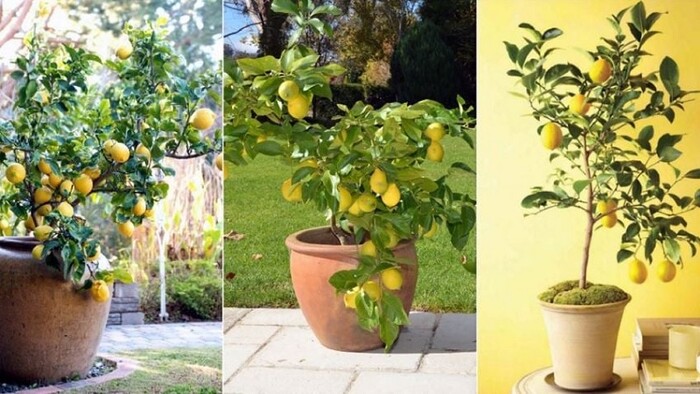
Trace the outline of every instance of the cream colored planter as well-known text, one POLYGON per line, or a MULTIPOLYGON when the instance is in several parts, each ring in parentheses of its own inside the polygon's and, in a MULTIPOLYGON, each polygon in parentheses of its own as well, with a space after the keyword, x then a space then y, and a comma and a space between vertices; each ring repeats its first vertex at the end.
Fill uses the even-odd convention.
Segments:
POLYGON ((609 386, 613 380, 613 366, 618 332, 624 308, 631 298, 627 300, 609 304, 587 306, 561 305, 540 301, 548 334, 549 342, 553 365, 555 383, 562 388, 577 390, 591 390, 609 386))

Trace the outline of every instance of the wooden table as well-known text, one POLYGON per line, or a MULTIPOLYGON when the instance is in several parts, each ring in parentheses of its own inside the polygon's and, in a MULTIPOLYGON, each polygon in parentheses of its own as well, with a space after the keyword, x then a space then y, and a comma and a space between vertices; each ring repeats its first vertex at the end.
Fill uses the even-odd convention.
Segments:
MULTIPOLYGON (((544 381, 545 377, 552 372, 552 368, 548 367, 542 369, 536 370, 520 379, 513 387, 512 394, 538 394, 561 393, 572 393, 572 391, 568 391, 551 386, 544 381)), ((614 372, 622 377, 622 382, 612 389, 605 393, 631 393, 638 394, 640 391, 639 386, 638 373, 635 365, 631 358, 619 358, 615 360, 614 368, 614 372)))

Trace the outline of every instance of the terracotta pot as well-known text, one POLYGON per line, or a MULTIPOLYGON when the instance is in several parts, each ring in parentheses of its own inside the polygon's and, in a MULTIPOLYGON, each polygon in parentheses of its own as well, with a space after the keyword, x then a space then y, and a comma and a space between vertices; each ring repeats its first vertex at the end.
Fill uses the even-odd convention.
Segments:
MULTIPOLYGON (((354 310, 345 307, 342 294, 336 294, 335 288, 328 282, 330 277, 338 271, 357 268, 358 247, 354 245, 339 245, 328 227, 321 227, 298 232, 289 236, 286 240, 286 244, 290 251, 290 266, 293 287, 301 309, 311 329, 322 344, 331 349, 345 351, 364 351, 378 348, 383 346, 378 334, 369 332, 360 327, 354 310)), ((403 242, 394 249, 394 253, 398 260, 402 262, 403 287, 395 293, 402 301, 406 313, 410 311, 414 295, 417 278, 417 258, 414 242, 403 242)))
POLYGON ((0 239, 0 381, 22 383, 51 383, 66 377, 78 375, 84 376, 91 368, 108 316, 110 302, 100 303, 93 301, 88 292, 76 292, 71 284, 56 270, 32 259, 31 250, 38 243, 31 237, 5 237, 0 239))
POLYGON ((608 387, 613 381, 613 366, 618 333, 624 308, 631 298, 626 300, 609 304, 585 306, 569 305, 560 305, 540 301, 548 334, 550 350, 552 358, 555 384, 563 388, 573 390, 592 390, 608 387))

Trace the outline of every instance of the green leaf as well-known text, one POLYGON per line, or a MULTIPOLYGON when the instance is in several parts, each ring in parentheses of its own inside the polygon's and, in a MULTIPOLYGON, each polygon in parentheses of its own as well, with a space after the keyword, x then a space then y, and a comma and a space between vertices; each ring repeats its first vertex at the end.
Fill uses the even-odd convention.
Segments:
POLYGON ((524 198, 521 202, 521 206, 524 208, 536 208, 541 207, 547 205, 547 201, 555 201, 559 202, 561 199, 556 193, 549 191, 538 191, 524 198))
POLYGON ((634 252, 624 249, 622 249, 618 251, 617 256, 617 262, 620 263, 624 262, 634 254, 634 252))
POLYGON ((660 76, 663 84, 670 96, 671 101, 678 97, 680 93, 680 89, 678 85, 679 77, 679 69, 677 64, 674 60, 669 57, 664 57, 661 63, 660 68, 660 76))
POLYGON ((516 45, 504 41, 508 55, 511 61, 511 62, 516 63, 518 55, 519 49, 516 45))
POLYGON ((260 153, 265 155, 274 156, 283 154, 283 150, 281 145, 274 141, 267 140, 255 146, 255 150, 260 153))
POLYGON ((272 56, 264 56, 266 57, 254 58, 246 58, 238 59, 237 63, 241 70, 248 74, 255 76, 256 75, 266 74, 269 71, 280 71, 280 61, 272 56))
POLYGON ((577 195, 581 193, 590 183, 590 180, 578 180, 573 183, 573 188, 577 195))
POLYGON ((330 4, 324 4, 317 7, 311 12, 310 16, 314 17, 313 16, 321 14, 326 14, 334 16, 339 16, 342 12, 339 8, 334 5, 330 4))
POLYGON ((567 73, 571 68, 571 66, 567 64, 557 64, 548 69, 545 73, 545 82, 548 83, 561 77, 567 73))
POLYGON ((542 36, 543 40, 550 40, 557 37, 562 35, 563 31, 557 28, 550 28, 544 32, 542 36))
POLYGON ((271 7, 272 11, 278 13, 282 13, 292 15, 299 15, 299 10, 298 6, 294 4, 291 0, 273 0, 271 7))
POLYGON ((649 141, 653 138, 654 132, 653 126, 648 125, 641 130, 637 139, 638 144, 643 148, 649 151, 653 150, 652 149, 649 141))
POLYGON ((674 161, 680 157, 682 153, 676 149, 672 147, 667 147, 663 149, 659 155, 660 160, 664 162, 668 162, 669 163, 674 161))
POLYGON ((521 67, 522 67, 526 60, 530 52, 535 48, 535 44, 533 43, 529 43, 521 48, 518 53, 517 56, 517 64, 521 67))
POLYGON ((451 168, 456 168, 464 171, 468 173, 476 174, 476 173, 470 166, 465 163, 461 162, 456 162, 451 165, 451 168))
POLYGON ((678 243, 675 239, 669 238, 664 240, 664 249, 667 256, 671 262, 676 263, 680 260, 680 247, 678 243))
POLYGON ((700 168, 696 169, 694 169, 687 172, 684 176, 685 178, 694 179, 700 179, 700 168))
POLYGON ((339 271, 332 275, 329 279, 329 283, 335 288, 340 291, 346 291, 351 290, 358 285, 358 270, 345 270, 343 271, 339 271))
POLYGON ((641 32, 646 31, 646 12, 644 4, 640 1, 630 10, 632 22, 637 29, 641 32))

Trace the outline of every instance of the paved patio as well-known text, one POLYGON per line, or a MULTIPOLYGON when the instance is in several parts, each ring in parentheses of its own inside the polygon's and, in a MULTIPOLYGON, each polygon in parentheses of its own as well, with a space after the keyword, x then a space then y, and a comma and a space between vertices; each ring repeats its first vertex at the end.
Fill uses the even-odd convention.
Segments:
POLYGON ((140 349, 158 349, 190 347, 194 348, 213 347, 221 347, 222 337, 222 322, 209 322, 205 323, 173 323, 138 325, 116 326, 107 326, 99 347, 99 353, 110 353, 140 349))
POLYGON ((330 350, 320 345, 307 325, 299 309, 249 309, 227 308, 224 313, 224 352, 223 363, 224 393, 305 393, 365 393, 370 392, 393 393, 476 393, 476 316, 472 314, 439 314, 416 312, 410 313, 411 325, 404 329, 391 354, 384 354, 382 349, 363 353, 347 353, 330 350))

